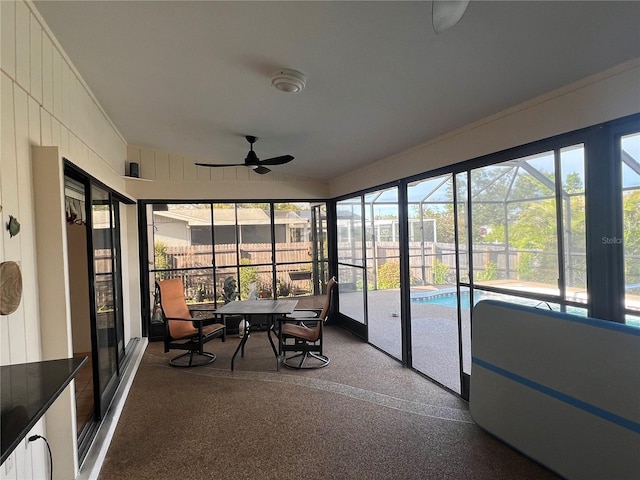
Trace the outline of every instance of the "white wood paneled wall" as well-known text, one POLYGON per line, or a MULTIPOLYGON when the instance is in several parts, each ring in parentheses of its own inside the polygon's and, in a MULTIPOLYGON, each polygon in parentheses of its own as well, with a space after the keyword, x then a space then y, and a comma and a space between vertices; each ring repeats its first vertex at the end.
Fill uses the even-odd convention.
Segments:
POLYGON ((136 198, 151 199, 305 199, 326 199, 328 195, 328 183, 286 173, 286 166, 273 168, 269 175, 258 175, 246 167, 211 168, 196 166, 196 162, 206 163, 210 161, 164 151, 150 147, 129 144, 127 150, 127 161, 139 163, 140 169, 140 178, 154 181, 148 182, 131 179, 127 181, 127 192, 136 198))
POLYGON ((2 206, 2 223, 6 224, 10 214, 19 219, 22 229, 17 237, 10 239, 7 231, 3 228, 0 246, 0 259, 20 261, 23 271, 25 297, 18 312, 11 316, 1 316, 2 331, 0 363, 5 364, 39 360, 39 338, 33 334, 37 332, 36 284, 34 274, 35 264, 31 170, 31 146, 58 146, 63 156, 101 180, 119 190, 124 190, 123 179, 126 155, 126 143, 107 117, 88 88, 31 5, 25 2, 1 1, 0 6, 2 44, 1 69, 1 140, 0 199, 2 206), (18 333, 25 324, 27 333, 18 333), (14 316, 21 316, 23 320, 13 320, 14 316), (10 342, 6 333, 11 330, 10 342))
MULTIPOLYGON (((23 296, 19 307, 12 315, 0 316, 0 365, 42 360, 41 342, 47 342, 40 335, 40 319, 38 307, 38 279, 36 273, 36 235, 47 235, 35 231, 31 161, 31 146, 58 146, 62 155, 116 190, 125 191, 123 178, 126 156, 126 143, 109 119, 32 4, 26 1, 4 1, 0 2, 1 66, 0 105, 0 156, 0 222, 2 229, 0 236, 0 261, 15 261, 20 264, 23 278, 23 296), (21 222, 21 233, 11 239, 5 226, 11 214, 21 222)), ((48 478, 48 458, 44 442, 27 443, 22 442, 0 469, 0 479, 48 478)), ((31 432, 45 435, 42 419, 31 432)), ((56 467, 72 464, 68 459, 58 459, 56 467)))

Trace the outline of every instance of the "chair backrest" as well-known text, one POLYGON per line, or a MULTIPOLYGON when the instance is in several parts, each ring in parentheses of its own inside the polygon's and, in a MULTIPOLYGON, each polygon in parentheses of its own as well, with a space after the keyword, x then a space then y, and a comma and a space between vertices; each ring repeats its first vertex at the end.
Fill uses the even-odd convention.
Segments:
POLYGON ((195 328, 191 322, 175 320, 167 320, 170 318, 191 318, 191 314, 185 300, 183 282, 178 278, 174 278, 155 282, 160 292, 160 304, 163 314, 165 320, 168 324, 169 333, 172 338, 181 338, 194 332, 195 328))
POLYGON ((332 277, 327 284, 327 291, 326 296, 325 303, 321 312, 319 316, 323 321, 327 320, 329 312, 331 305, 332 292, 334 287, 338 283, 335 277, 332 277))
POLYGON ((327 320, 330 308, 333 288, 337 285, 337 281, 335 277, 332 277, 327 284, 327 290, 325 303, 321 312, 318 318, 322 320, 322 322, 318 321, 315 322, 315 326, 310 327, 313 332, 313 336, 310 341, 315 341, 320 338, 322 325, 321 324, 327 320))

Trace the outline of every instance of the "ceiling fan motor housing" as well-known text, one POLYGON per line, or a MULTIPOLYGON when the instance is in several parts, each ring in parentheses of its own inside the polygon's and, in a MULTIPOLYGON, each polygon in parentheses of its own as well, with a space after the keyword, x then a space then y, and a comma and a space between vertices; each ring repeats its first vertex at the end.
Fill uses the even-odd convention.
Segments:
POLYGON ((248 165, 257 165, 259 161, 257 155, 253 149, 253 144, 257 141, 257 137, 249 135, 248 135, 244 137, 246 138, 246 139, 250 144, 250 150, 247 155, 245 159, 245 164, 248 165))
POLYGON ((256 164, 257 164, 259 160, 256 154, 253 150, 250 150, 247 155, 245 159, 245 164, 249 165, 256 164))

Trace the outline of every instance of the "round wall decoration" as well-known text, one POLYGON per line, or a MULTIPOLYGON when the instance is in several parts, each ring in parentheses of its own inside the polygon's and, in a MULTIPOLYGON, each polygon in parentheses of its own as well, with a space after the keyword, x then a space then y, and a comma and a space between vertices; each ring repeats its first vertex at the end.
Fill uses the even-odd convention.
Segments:
POLYGON ((14 312, 18 307, 20 303, 22 295, 22 277, 19 265, 13 261, 0 262, 0 315, 8 315, 14 312))

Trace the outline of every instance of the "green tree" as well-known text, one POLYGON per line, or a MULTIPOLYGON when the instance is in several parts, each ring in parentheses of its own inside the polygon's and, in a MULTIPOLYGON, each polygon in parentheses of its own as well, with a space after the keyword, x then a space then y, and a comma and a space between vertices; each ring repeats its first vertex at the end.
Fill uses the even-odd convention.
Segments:
POLYGON ((623 197, 623 235, 625 250, 626 253, 634 255, 640 255, 640 188, 633 191, 625 193, 623 197))
POLYGON ((567 174, 563 187, 566 193, 579 193, 584 191, 584 185, 583 187, 582 177, 579 173, 575 172, 570 172, 572 173, 567 174))
MULTIPOLYGON (((626 284, 635 284, 640 283, 640 260, 635 256, 640 255, 640 188, 630 192, 626 192, 623 197, 623 237, 625 257, 625 280, 626 284)), ((636 288, 628 293, 640 294, 640 288, 636 288)))
POLYGON ((290 203, 278 203, 274 204, 274 209, 277 210, 287 211, 300 212, 301 210, 300 206, 298 204, 290 203))
POLYGON ((541 200, 533 202, 527 202, 526 209, 522 210, 519 214, 512 216, 514 221, 509 223, 509 245, 522 249, 536 249, 546 251, 552 251, 557 250, 556 209, 556 204, 555 200, 541 200))
POLYGON ((270 209, 270 205, 267 203, 243 203, 238 205, 239 208, 257 208, 263 210, 267 213, 270 209))
POLYGON ((548 283, 554 283, 558 277, 557 257, 558 242, 556 224, 556 200, 548 199, 527 202, 527 208, 521 211, 517 217, 509 224, 509 247, 514 247, 521 250, 529 250, 528 254, 520 258, 524 265, 517 265, 516 269, 524 274, 530 274, 529 278, 521 278, 525 280, 533 280, 548 283))
POLYGON ((472 171, 471 195, 474 226, 473 234, 476 242, 483 242, 496 241, 503 244, 506 240, 502 237, 497 239, 497 235, 501 230, 496 227, 505 225, 508 220, 505 216, 505 205, 509 219, 518 217, 520 213, 527 209, 531 203, 554 198, 554 172, 535 167, 528 161, 521 160, 506 164, 489 166, 472 171), (494 232, 491 239, 479 235, 478 231, 480 227, 489 227, 494 232))

